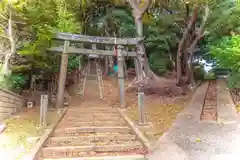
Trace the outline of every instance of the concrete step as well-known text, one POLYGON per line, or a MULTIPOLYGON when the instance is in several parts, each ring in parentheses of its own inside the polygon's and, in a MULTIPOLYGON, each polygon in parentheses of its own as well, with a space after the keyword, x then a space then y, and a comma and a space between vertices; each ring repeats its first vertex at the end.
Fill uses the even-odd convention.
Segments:
POLYGON ((125 133, 131 133, 133 132, 131 128, 122 126, 118 126, 100 127, 90 126, 88 127, 77 127, 67 128, 63 127, 55 129, 54 133, 52 134, 55 136, 74 136, 81 135, 83 133, 93 133, 102 132, 102 133, 106 132, 110 132, 125 133))
POLYGON ((103 145, 112 144, 127 143, 131 141, 132 142, 136 141, 137 140, 137 136, 135 135, 129 134, 126 134, 122 135, 92 135, 86 136, 62 137, 53 137, 49 138, 46 144, 47 147, 54 146, 66 146, 66 145, 70 146, 89 145, 94 143, 98 144, 100 143, 103 145))
POLYGON ((64 116, 62 120, 63 121, 70 121, 79 122, 94 121, 105 121, 103 120, 108 121, 119 121, 119 119, 124 119, 121 117, 108 117, 110 116, 103 117, 98 117, 88 116, 82 117, 78 117, 64 116))
POLYGON ((78 119, 89 118, 103 118, 101 117, 108 118, 106 117, 113 118, 111 117, 115 118, 117 117, 118 118, 122 118, 121 115, 117 114, 109 114, 105 113, 107 114, 66 114, 65 117, 70 117, 78 119))
POLYGON ((50 159, 52 158, 46 159, 42 159, 45 160, 146 160, 148 159, 144 157, 146 156, 140 155, 128 155, 124 156, 109 156, 93 157, 89 157, 73 158, 66 158, 50 159))
POLYGON ((80 122, 74 122, 73 124, 73 121, 64 121, 59 123, 58 126, 59 127, 76 127, 91 126, 127 126, 127 124, 124 120, 120 120, 118 121, 96 121, 80 122))
POLYGON ((98 113, 99 112, 107 112, 114 113, 118 113, 118 110, 115 108, 99 108, 85 107, 81 107, 77 108, 69 108, 68 110, 69 112, 73 112, 77 111, 81 113, 81 112, 86 113, 91 112, 89 113, 93 112, 93 111, 98 113))
POLYGON ((80 107, 76 107, 72 108, 74 107, 68 109, 68 112, 76 112, 76 111, 80 113, 88 113, 91 112, 89 113, 97 112, 95 113, 102 112, 117 113, 118 113, 118 112, 117 108, 105 107, 106 108, 100 107, 94 107, 82 106, 80 107))
POLYGON ((66 113, 72 113, 77 114, 75 113, 80 114, 119 114, 119 112, 118 111, 114 109, 115 110, 101 110, 87 109, 72 110, 70 110, 68 108, 68 112, 66 113))
MULTIPOLYGON (((74 122, 74 118, 70 118, 68 119, 64 119, 58 124, 69 124, 73 125, 82 124, 97 124, 99 126, 100 123, 104 124, 102 125, 103 127, 105 123, 107 126, 107 122, 109 124, 114 124, 112 125, 110 126, 115 126, 117 124, 122 124, 126 122, 124 119, 118 119, 118 120, 114 118, 110 119, 104 118, 98 119, 100 118, 94 118, 90 119, 92 118, 84 119, 76 119, 74 122), (118 122, 120 123, 117 123, 118 122)), ((92 125, 87 125, 90 126, 94 126, 92 125)))
POLYGON ((76 158, 77 157, 88 156, 92 154, 96 154, 96 152, 123 152, 134 149, 140 149, 143 147, 141 143, 137 142, 133 143, 125 144, 105 145, 95 145, 83 146, 73 146, 55 147, 45 147, 42 149, 42 153, 41 157, 44 158, 62 158, 66 157, 70 158, 72 157, 76 158))
POLYGON ((117 113, 112 113, 110 112, 111 113, 104 112, 106 113, 98 112, 100 113, 96 112, 89 113, 91 112, 87 113, 83 113, 71 112, 72 113, 68 112, 64 115, 66 116, 79 117, 93 116, 96 117, 107 117, 105 116, 114 117, 121 117, 121 116, 120 114, 116 112, 117 113))

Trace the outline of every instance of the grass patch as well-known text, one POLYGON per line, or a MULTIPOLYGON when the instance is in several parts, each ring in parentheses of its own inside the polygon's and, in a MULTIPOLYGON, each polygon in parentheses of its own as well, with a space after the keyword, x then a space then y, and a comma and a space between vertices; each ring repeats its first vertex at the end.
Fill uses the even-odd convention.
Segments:
MULTIPOLYGON (((39 138, 43 133, 44 129, 39 127, 39 110, 35 109, 24 109, 22 112, 12 116, 7 119, 4 120, 4 123, 6 126, 5 130, 0 134, 0 159, 9 160, 18 160, 23 156, 30 151, 31 148, 35 145, 39 138)), ((48 119, 49 125, 53 123, 53 122, 57 120, 57 115, 56 111, 49 111, 48 114, 48 119)))

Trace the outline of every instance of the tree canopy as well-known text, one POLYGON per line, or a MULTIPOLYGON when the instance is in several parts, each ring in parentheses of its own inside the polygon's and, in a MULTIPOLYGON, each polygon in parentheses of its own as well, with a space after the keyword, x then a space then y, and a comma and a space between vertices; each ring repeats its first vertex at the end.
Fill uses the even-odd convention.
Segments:
MULTIPOLYGON (((60 59, 58 55, 48 53, 47 49, 53 43, 52 38, 55 33, 60 32, 80 33, 83 34, 103 36, 136 37, 136 28, 131 7, 128 0, 72 0, 68 1, 64 0, 5 0, 0 2, 0 12, 1 52, 3 63, 2 68, 9 68, 14 76, 19 74, 24 75, 30 71, 38 68, 46 71, 50 74, 59 72, 60 59), (10 56, 11 60, 8 59, 6 55, 10 56)), ((240 11, 239 3, 237 1, 221 0, 197 0, 183 1, 171 0, 157 1, 152 0, 150 7, 143 17, 145 43, 146 51, 150 67, 154 73, 160 76, 170 72, 180 72, 176 68, 181 68, 181 75, 191 77, 188 70, 192 71, 191 66, 187 65, 189 61, 189 55, 200 57, 204 56, 210 53, 211 56, 216 57, 217 61, 222 65, 229 61, 227 64, 235 63, 230 58, 224 59, 227 54, 237 55, 236 48, 236 43, 240 29, 239 15, 240 11), (234 47, 230 50, 222 48, 225 44, 234 47), (206 7, 210 10, 206 18, 206 7), (178 51, 185 54, 179 56, 178 51), (186 39, 183 39, 185 33, 187 33, 186 39), (183 45, 179 46, 182 39, 183 45), (180 57, 179 61, 176 60, 180 57)), ((69 72, 79 67, 80 59, 76 56, 69 56, 69 72)), ((133 62, 129 61, 128 65, 133 67, 133 62)), ((191 58, 191 63, 195 60, 191 58)), ((2 74, 6 74, 2 69, 2 74)), ((193 65, 193 74, 195 74, 193 65)))

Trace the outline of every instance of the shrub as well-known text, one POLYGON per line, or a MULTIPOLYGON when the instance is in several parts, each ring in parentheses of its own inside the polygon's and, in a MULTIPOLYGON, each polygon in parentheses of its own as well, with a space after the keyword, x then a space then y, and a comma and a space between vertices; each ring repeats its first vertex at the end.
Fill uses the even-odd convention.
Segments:
POLYGON ((25 84, 26 84, 26 80, 24 76, 21 74, 17 73, 13 73, 13 74, 7 77, 5 77, 5 81, 1 84, 0 85, 2 88, 7 89, 18 92, 20 92, 25 84))
POLYGON ((203 66, 199 65, 196 65, 194 68, 194 72, 193 70, 194 74, 194 78, 196 81, 201 80, 201 81, 204 80, 205 72, 203 66))
POLYGON ((237 36, 230 36, 222 38, 220 41, 210 46, 210 51, 213 56, 214 56, 217 63, 219 67, 227 68, 234 72, 239 72, 240 70, 240 35, 235 35, 237 36))
POLYGON ((169 61, 168 57, 165 57, 160 54, 156 53, 152 53, 149 57, 149 63, 152 70, 158 75, 164 75, 167 71, 171 71, 172 69, 172 64, 170 60, 169 61))
POLYGON ((240 81, 239 83, 240 75, 240 35, 235 35, 233 36, 228 36, 221 39, 216 43, 210 46, 210 53, 214 56, 217 63, 220 67, 229 69, 231 72, 228 78, 228 83, 230 88, 240 88, 240 81))

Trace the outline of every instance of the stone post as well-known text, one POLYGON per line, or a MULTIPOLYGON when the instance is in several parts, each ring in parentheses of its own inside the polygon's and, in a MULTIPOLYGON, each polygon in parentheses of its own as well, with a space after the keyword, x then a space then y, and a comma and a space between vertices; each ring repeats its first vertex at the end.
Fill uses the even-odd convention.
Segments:
POLYGON ((47 126, 47 117, 48 103, 48 95, 41 95, 40 110, 40 126, 45 127, 47 126))

